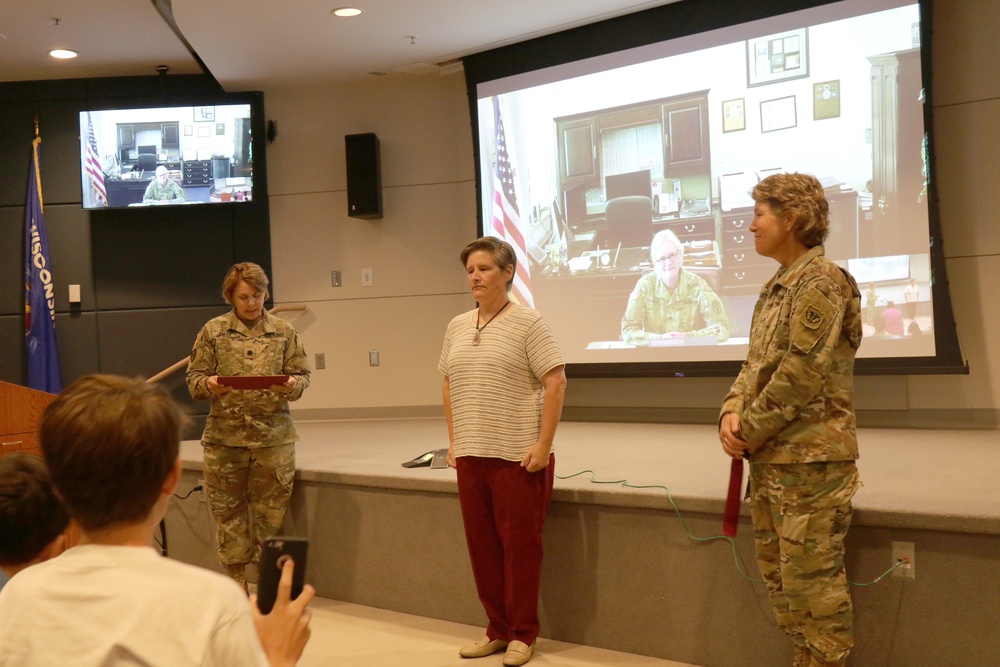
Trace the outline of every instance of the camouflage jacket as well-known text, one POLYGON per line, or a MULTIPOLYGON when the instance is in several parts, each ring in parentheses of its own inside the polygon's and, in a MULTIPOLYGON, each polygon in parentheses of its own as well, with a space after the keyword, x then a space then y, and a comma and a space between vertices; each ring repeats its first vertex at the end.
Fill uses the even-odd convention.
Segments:
POLYGON ((751 445, 751 461, 762 463, 800 463, 857 459, 858 449, 853 401, 853 369, 856 352, 861 342, 860 291, 851 275, 824 256, 823 247, 816 246, 764 284, 754 310, 747 360, 723 403, 722 413, 739 413, 741 436, 751 445))
POLYGON ((299 440, 290 415, 288 401, 299 399, 311 381, 305 352, 294 328, 288 323, 265 312, 261 323, 250 332, 233 310, 206 323, 196 339, 187 369, 186 380, 191 397, 201 400, 210 399, 211 405, 202 439, 203 443, 255 448, 292 443, 299 440), (270 390, 232 390, 222 395, 211 395, 207 388, 208 377, 217 376, 295 375, 298 383, 294 391, 286 395, 270 390))
POLYGON ((720 299, 703 278, 682 268, 677 288, 672 292, 666 287, 655 272, 647 274, 640 278, 630 295, 625 314, 621 321, 621 340, 634 345, 647 345, 649 339, 664 333, 676 331, 691 336, 717 336, 721 342, 729 338, 728 317, 720 299))

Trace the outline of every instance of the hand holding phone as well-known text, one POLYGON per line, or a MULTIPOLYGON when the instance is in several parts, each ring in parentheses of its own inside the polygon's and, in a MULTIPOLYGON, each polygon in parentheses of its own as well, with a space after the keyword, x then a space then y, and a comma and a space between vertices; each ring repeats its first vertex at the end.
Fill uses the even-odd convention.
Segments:
POLYGON ((312 613, 308 606, 315 594, 315 590, 311 585, 303 584, 307 542, 300 538, 273 538, 265 542, 262 552, 260 575, 258 588, 261 595, 252 595, 250 599, 251 614, 262 646, 271 664, 277 666, 293 666, 298 662, 311 634, 310 627, 312 613))
POLYGON ((274 537, 266 539, 263 543, 259 569, 257 606, 262 614, 269 614, 274 606, 284 565, 287 560, 293 561, 294 567, 290 597, 291 601, 298 598, 303 589, 307 562, 308 540, 300 537, 274 537))

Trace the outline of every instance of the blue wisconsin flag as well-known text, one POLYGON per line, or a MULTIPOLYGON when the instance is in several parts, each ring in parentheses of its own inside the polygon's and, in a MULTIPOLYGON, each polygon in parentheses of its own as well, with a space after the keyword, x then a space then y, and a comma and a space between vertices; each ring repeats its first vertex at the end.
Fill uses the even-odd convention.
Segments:
POLYGON ((26 297, 25 310, 26 314, 25 325, 28 377, 28 387, 57 394, 62 388, 54 328, 55 312, 54 288, 46 233, 44 227, 42 193, 39 162, 39 145, 41 141, 36 126, 36 136, 32 143, 32 153, 29 171, 25 212, 25 254, 26 272, 25 279, 26 297))

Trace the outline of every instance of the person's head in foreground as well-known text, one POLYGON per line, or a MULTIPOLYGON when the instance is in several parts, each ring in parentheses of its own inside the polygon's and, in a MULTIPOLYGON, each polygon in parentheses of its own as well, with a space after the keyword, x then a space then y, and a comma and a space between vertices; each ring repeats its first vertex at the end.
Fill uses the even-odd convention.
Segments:
POLYGON ((65 547, 65 532, 69 522, 69 516, 62 502, 54 492, 47 468, 40 457, 18 453, 14 453, 0 458, 0 567, 8 576, 12 576, 29 565, 46 560, 61 553, 65 547))

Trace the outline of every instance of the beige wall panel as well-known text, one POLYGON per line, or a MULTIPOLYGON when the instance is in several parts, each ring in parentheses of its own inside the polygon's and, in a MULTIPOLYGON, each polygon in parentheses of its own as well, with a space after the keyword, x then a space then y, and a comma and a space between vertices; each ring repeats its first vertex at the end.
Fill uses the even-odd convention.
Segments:
POLYGON ((968 409, 1000 407, 1000 335, 1000 307, 994 287, 1000 274, 1000 256, 953 259, 946 262, 955 317, 962 346, 970 368, 968 376, 914 376, 910 378, 910 409, 968 409))
MULTIPOLYGON (((575 407, 627 407, 689 409, 705 408, 718 410, 735 377, 721 378, 572 378, 568 385, 565 405, 575 407)), ((907 406, 907 381, 905 376, 857 376, 855 382, 855 406, 857 410, 905 410, 907 406)))
POLYGON ((268 183, 271 196, 288 194, 346 190, 344 134, 373 132, 379 137, 383 187, 474 180, 469 112, 464 77, 460 75, 391 76, 376 81, 338 87, 266 91, 266 115, 277 122, 278 138, 268 149, 268 183))
POLYGON ((932 42, 934 77, 933 103, 935 107, 978 100, 1000 97, 1000 69, 996 49, 997 31, 1000 24, 1000 4, 994 0, 935 0, 933 10, 933 25, 934 33, 932 42))
POLYGON ((1000 254, 1000 210, 995 204, 993 195, 1000 189, 1000 124, 1000 98, 935 109, 936 171, 945 254, 949 257, 962 257, 1000 254))
POLYGON ((458 257, 461 250, 476 234, 474 184, 466 182, 384 189, 383 195, 385 217, 379 220, 356 219, 346 216, 346 193, 334 192, 284 196, 271 198, 271 236, 276 298, 284 302, 353 299, 375 299, 390 296, 466 292, 465 275, 458 257), (373 269, 373 287, 361 287, 362 271, 365 267, 373 269), (331 270, 341 270, 342 286, 336 289, 331 282, 331 270))
POLYGON ((293 406, 292 410, 441 405, 441 375, 436 368, 446 327, 453 317, 474 306, 468 294, 445 295, 310 302, 308 312, 296 318, 295 322, 312 364, 316 353, 325 353, 326 369, 313 371, 311 386, 293 406), (369 350, 379 351, 380 364, 377 368, 369 365, 369 350))

